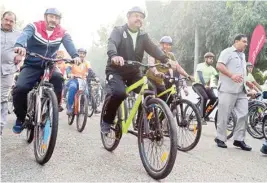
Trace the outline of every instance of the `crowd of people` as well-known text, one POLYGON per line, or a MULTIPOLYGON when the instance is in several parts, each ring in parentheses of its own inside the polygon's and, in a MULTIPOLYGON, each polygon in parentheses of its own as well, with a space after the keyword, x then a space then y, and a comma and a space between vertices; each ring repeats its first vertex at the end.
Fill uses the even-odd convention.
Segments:
MULTIPOLYGON (((114 27, 108 40, 107 51, 108 59, 106 69, 107 94, 105 99, 107 103, 103 113, 103 120, 101 124, 101 132, 106 134, 110 132, 117 110, 121 103, 127 96, 125 91, 125 87, 130 85, 142 78, 142 74, 138 68, 123 64, 125 60, 143 61, 144 51, 150 55, 148 59, 148 64, 161 63, 166 63, 170 64, 171 68, 166 68, 154 67, 147 70, 146 74, 151 84, 151 88, 158 93, 166 90, 167 84, 163 76, 168 75, 173 75, 190 79, 195 85, 196 91, 201 98, 201 116, 203 117, 207 107, 214 104, 217 98, 213 92, 212 87, 218 79, 218 89, 219 95, 217 135, 215 141, 218 147, 227 148, 226 142, 227 138, 226 132, 227 128, 227 121, 232 110, 237 116, 237 122, 234 134, 234 141, 233 145, 239 147, 243 150, 250 151, 252 148, 245 143, 246 123, 248 112, 248 102, 247 95, 253 95, 263 90, 254 78, 252 74, 253 65, 246 61, 244 52, 247 46, 247 36, 243 34, 239 34, 234 38, 232 46, 223 50, 217 60, 216 70, 212 65, 216 56, 211 52, 207 52, 204 56, 204 62, 197 65, 197 67, 194 77, 189 75, 180 65, 171 50, 173 41, 170 36, 164 36, 159 40, 160 46, 153 43, 147 33, 140 29, 146 16, 145 12, 139 7, 132 7, 127 14, 127 22, 125 25, 114 27)), ((37 53, 46 57, 50 57, 65 58, 64 51, 59 51, 59 47, 62 43, 69 54, 74 61, 74 64, 66 64, 63 62, 57 62, 57 70, 54 71, 50 80, 54 87, 59 106, 59 111, 63 111, 62 100, 68 91, 67 105, 66 111, 69 116, 73 111, 74 96, 81 82, 79 80, 90 80, 96 76, 86 58, 87 51, 84 48, 76 49, 70 35, 60 24, 62 15, 56 8, 50 8, 45 11, 43 20, 28 24, 21 33, 14 29, 16 22, 16 17, 15 13, 8 11, 2 15, 1 24, 1 134, 7 119, 7 99, 8 92, 11 88, 14 75, 18 70, 20 72, 13 90, 13 99, 14 111, 17 118, 13 127, 13 132, 19 134, 23 130, 22 125, 24 121, 27 110, 27 94, 34 86, 43 74, 44 69, 41 59, 27 55, 27 51, 37 53), (64 78, 70 78, 68 82, 64 84, 64 78)), ((267 154, 267 140, 260 149, 262 153, 267 154)), ((185 94, 188 95, 188 88, 185 81, 183 87, 185 94)), ((166 96, 162 96, 162 100, 166 100, 166 96)), ((134 91, 138 92, 141 88, 138 88, 134 91)))

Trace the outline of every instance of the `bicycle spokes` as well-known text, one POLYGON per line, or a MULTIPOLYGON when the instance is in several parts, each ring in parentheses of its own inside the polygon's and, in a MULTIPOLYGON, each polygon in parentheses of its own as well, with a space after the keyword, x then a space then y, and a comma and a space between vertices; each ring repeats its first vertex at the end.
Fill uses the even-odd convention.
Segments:
POLYGON ((148 148, 144 147, 146 154, 147 159, 152 168, 157 170, 163 168, 168 160, 170 148, 170 142, 168 134, 169 130, 169 128, 165 114, 161 108, 159 106, 153 105, 152 107, 150 106, 146 114, 147 124, 148 125, 144 124, 144 127, 147 126, 148 130, 148 134, 144 129, 143 141, 144 146, 148 146, 146 147, 148 148), (147 144, 149 145, 144 145, 147 144))

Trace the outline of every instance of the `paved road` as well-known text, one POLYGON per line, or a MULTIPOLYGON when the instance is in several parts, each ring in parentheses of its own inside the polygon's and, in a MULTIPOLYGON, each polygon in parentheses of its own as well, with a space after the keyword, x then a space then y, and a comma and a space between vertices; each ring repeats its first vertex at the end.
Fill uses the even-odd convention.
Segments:
MULTIPOLYGON (((75 124, 69 127, 65 113, 61 113, 57 143, 53 156, 47 164, 43 166, 38 165, 35 161, 32 144, 28 145, 25 141, 25 133, 18 135, 13 134, 11 130, 12 123, 15 118, 13 114, 9 116, 10 122, 4 131, 1 146, 1 177, 3 182, 23 181, 57 181, 55 182, 66 181, 74 182, 84 181, 154 181, 146 173, 142 165, 139 155, 136 137, 132 136, 128 134, 123 137, 117 149, 112 153, 106 151, 102 146, 99 131, 99 115, 96 115, 89 119, 86 128, 83 133, 77 132, 75 124)), ((263 141, 254 139, 247 135, 246 142, 253 147, 253 152, 244 152, 232 146, 233 141, 228 141, 228 149, 217 148, 214 142, 215 132, 213 122, 204 127, 200 141, 197 147, 188 153, 178 152, 176 163, 171 174, 167 178, 161 181, 262 181, 267 181, 267 157, 262 155, 259 151, 263 141)))

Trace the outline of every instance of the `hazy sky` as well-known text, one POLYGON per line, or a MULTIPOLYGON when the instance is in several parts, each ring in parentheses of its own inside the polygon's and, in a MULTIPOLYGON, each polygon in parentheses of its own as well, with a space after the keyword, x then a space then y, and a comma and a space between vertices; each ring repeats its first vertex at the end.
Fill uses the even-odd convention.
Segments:
POLYGON ((93 38, 92 34, 96 32, 100 25, 112 23, 120 13, 124 12, 126 13, 129 8, 136 5, 145 8, 145 0, 96 0, 92 1, 80 0, 69 0, 67 1, 59 0, 2 0, 0 4, 4 4, 6 10, 10 10, 15 12, 19 20, 23 20, 25 25, 30 22, 41 20, 43 20, 43 15, 46 8, 55 7, 59 9, 63 13, 63 18, 61 24, 64 28, 68 30, 77 46, 75 47, 84 47, 88 48, 91 44, 93 38))

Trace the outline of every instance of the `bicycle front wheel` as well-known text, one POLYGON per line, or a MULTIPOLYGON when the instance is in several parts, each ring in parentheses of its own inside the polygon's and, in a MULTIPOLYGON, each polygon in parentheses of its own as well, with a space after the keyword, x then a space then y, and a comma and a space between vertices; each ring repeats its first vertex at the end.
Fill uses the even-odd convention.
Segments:
POLYGON ((158 180, 167 177, 172 170, 175 163, 177 152, 177 131, 173 117, 171 112, 169 108, 165 102, 160 99, 156 98, 152 98, 147 101, 146 109, 143 109, 142 113, 146 115, 140 115, 138 126, 139 126, 138 133, 138 144, 140 157, 144 167, 148 174, 153 178, 158 180), (155 152, 157 157, 151 157, 155 152), (148 148, 145 147, 146 142, 148 142, 148 148))
POLYGON ((88 100, 86 95, 85 94, 81 94, 79 97, 79 110, 77 116, 77 129, 80 133, 81 132, 83 131, 85 127, 87 122, 88 110, 88 100))
POLYGON ((94 113, 94 112, 96 109, 96 105, 94 97, 91 97, 94 95, 90 94, 88 98, 88 117, 91 117, 94 113))
POLYGON ((248 110, 249 111, 248 116, 247 126, 248 126, 247 130, 250 135, 254 138, 259 139, 263 139, 264 137, 264 135, 262 129, 264 112, 266 109, 266 108, 265 104, 261 103, 255 103, 250 106, 248 110))
POLYGON ((35 140, 34 141, 34 149, 35 157, 37 162, 42 165, 48 162, 50 159, 53 153, 55 146, 57 137, 58 129, 58 104, 57 99, 55 94, 52 90, 48 89, 44 89, 43 92, 42 102, 41 107, 41 111, 36 110, 36 114, 41 113, 41 123, 36 125, 34 131, 35 140))
POLYGON ((184 99, 180 99, 173 107, 172 105, 172 109, 173 115, 174 115, 177 122, 178 129, 177 130, 178 135, 177 140, 178 150, 186 152, 192 150, 198 143, 200 139, 202 130, 201 118, 200 116, 199 109, 197 109, 196 105, 189 101, 184 99))
POLYGON ((267 141, 267 117, 264 117, 262 126, 262 130, 264 135, 264 137, 267 141))

